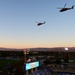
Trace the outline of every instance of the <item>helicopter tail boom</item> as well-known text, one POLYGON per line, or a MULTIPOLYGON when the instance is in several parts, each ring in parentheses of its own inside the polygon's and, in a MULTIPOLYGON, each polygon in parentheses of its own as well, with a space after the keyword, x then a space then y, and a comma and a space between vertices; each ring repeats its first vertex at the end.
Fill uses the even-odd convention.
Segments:
POLYGON ((74 4, 72 7, 73 10, 74 6, 74 4))

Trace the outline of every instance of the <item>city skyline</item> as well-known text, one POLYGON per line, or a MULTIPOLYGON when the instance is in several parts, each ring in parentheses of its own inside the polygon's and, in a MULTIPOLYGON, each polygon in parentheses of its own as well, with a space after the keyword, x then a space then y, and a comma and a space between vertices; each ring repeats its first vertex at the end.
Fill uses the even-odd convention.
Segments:
POLYGON ((55 0, 57 1, 53 0, 36 0, 38 1, 33 0, 29 1, 30 0, 1 0, 0 3, 0 10, 1 8, 0 13, 0 47, 13 48, 25 48, 48 47, 48 48, 55 47, 75 47, 75 38, 74 40, 75 36, 74 34, 75 32, 75 20, 74 22, 75 18, 74 16, 75 14, 75 9, 70 10, 63 12, 59 12, 60 9, 57 9, 58 7, 63 8, 66 2, 66 7, 72 7, 70 6, 75 5, 75 0, 62 0, 64 1, 55 0), (40 26, 37 26, 37 22, 43 22, 46 21, 46 23, 40 26))

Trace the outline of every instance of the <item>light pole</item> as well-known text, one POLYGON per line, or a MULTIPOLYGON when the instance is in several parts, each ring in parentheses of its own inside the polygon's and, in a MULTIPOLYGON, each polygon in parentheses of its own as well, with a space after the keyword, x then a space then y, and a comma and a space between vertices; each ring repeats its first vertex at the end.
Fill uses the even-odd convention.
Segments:
POLYGON ((29 55, 29 49, 25 49, 24 51, 25 57, 25 63, 27 62, 27 58, 26 60, 28 53, 29 55))
POLYGON ((70 58, 69 51, 68 47, 65 47, 65 51, 67 51, 66 56, 66 57, 68 63, 70 58))
POLYGON ((26 50, 27 52, 26 48, 24 51, 25 57, 25 65, 26 63, 26 50))
MULTIPOLYGON (((24 52, 25 56, 24 61, 25 59, 25 64, 24 62, 25 65, 25 69, 26 67, 26 57, 27 49, 25 49, 24 52)), ((28 75, 28 70, 24 69, 26 70, 26 75, 28 75)))

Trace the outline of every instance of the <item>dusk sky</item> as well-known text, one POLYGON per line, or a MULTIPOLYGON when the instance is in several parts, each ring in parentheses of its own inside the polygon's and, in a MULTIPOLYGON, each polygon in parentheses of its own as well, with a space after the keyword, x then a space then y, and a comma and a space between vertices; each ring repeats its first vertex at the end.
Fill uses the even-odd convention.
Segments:
POLYGON ((43 47, 49 47, 47 48, 56 47, 75 47, 75 9, 70 10, 63 12, 59 12, 60 9, 57 9, 58 7, 63 8, 66 2, 66 5, 67 3, 66 7, 72 7, 70 6, 75 5, 75 0, 0 0, 0 47, 15 48, 26 48, 43 47), (43 22, 46 21, 46 23, 40 26, 37 26, 37 22, 43 22))

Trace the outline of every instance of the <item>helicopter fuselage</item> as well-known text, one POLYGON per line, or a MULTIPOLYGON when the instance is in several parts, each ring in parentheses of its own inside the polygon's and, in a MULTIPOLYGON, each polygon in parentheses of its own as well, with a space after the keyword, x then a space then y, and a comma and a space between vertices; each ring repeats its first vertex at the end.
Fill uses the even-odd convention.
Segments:
POLYGON ((72 9, 73 8, 63 8, 59 11, 62 12, 72 9))
POLYGON ((38 23, 38 25, 42 25, 44 23, 38 23))
POLYGON ((38 23, 37 26, 39 26, 45 24, 45 22, 43 23, 38 23))
POLYGON ((45 23, 38 23, 37 26, 43 25, 45 23))

